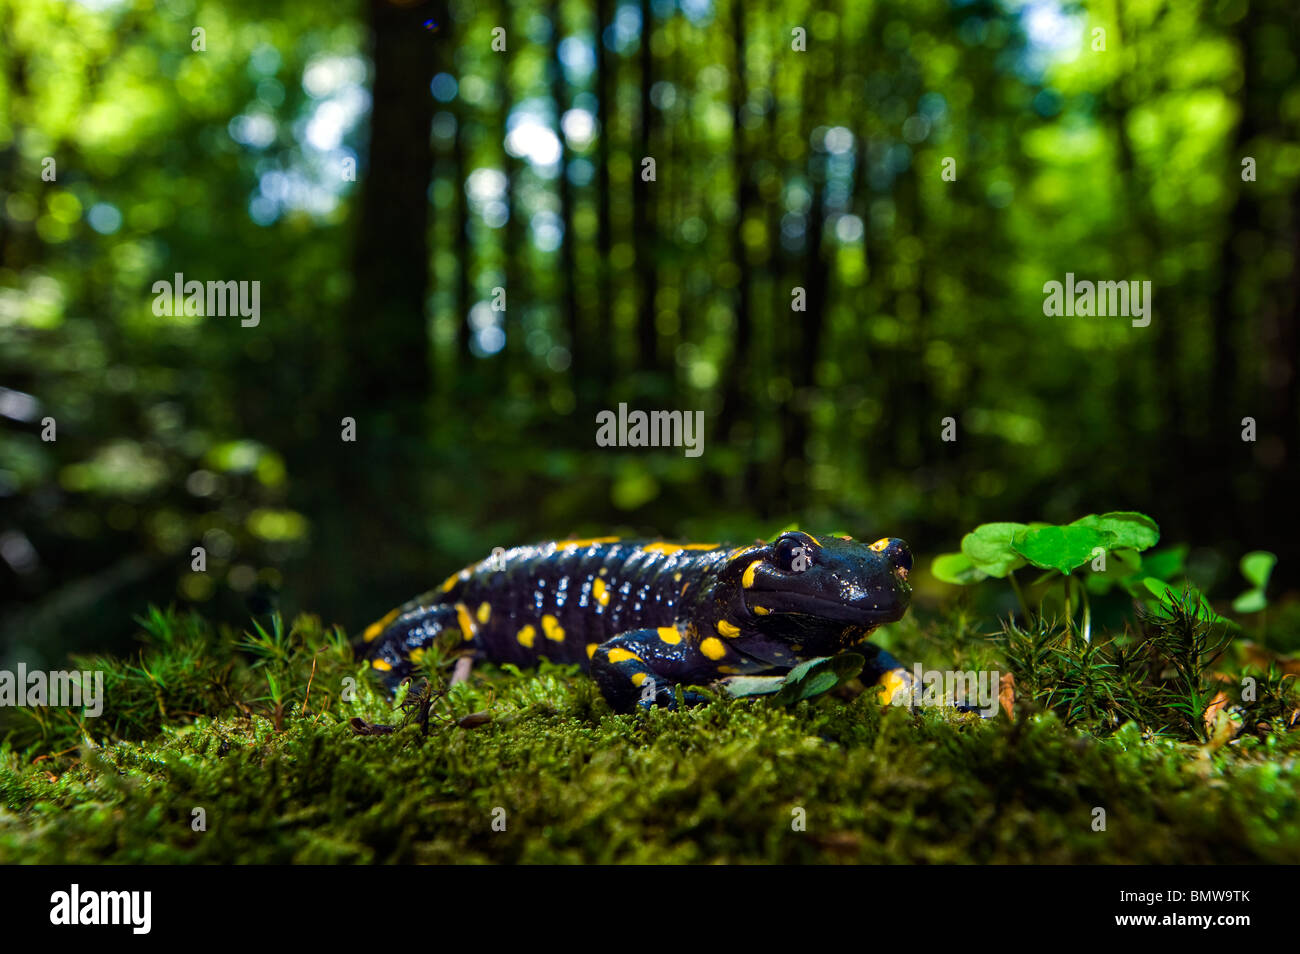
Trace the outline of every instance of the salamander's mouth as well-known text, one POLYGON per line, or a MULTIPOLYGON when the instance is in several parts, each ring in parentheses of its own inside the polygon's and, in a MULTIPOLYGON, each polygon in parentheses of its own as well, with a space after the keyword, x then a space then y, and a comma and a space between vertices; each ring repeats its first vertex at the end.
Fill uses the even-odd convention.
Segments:
POLYGON ((759 616, 772 615, 798 616, 858 625, 879 625, 901 619, 909 605, 906 597, 900 599, 896 594, 880 594, 878 599, 863 598, 849 602, 808 594, 782 593, 779 599, 772 599, 775 594, 758 592, 747 597, 748 608, 759 616))

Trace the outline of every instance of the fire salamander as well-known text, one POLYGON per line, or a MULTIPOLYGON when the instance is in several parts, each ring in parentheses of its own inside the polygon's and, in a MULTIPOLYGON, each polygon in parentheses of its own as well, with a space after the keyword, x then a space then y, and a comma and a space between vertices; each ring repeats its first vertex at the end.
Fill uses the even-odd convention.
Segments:
MULTIPOLYGON (((558 541, 510 549, 453 574, 439 587, 390 613, 364 630, 361 653, 394 689, 437 637, 450 631, 475 659, 529 666, 544 658, 588 668, 608 702, 619 712, 654 705, 676 707, 675 686, 699 686, 726 675, 782 674, 801 661, 852 648, 869 658, 862 680, 880 684, 889 695, 909 678, 896 659, 863 641, 877 625, 901 619, 909 603, 912 556, 902 539, 884 538, 868 545, 843 537, 791 531, 772 542, 737 548, 718 544, 683 544, 602 538, 558 541)), ((705 700, 699 692, 683 688, 682 698, 688 706, 705 700)))

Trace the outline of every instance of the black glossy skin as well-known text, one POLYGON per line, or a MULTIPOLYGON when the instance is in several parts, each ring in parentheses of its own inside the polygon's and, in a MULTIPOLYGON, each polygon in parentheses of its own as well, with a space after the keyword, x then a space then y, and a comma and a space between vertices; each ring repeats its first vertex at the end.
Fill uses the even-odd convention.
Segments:
MULTIPOLYGON (((675 706, 674 685, 700 685, 729 674, 781 674, 802 660, 853 648, 869 656, 865 682, 897 669, 900 664, 875 647, 859 645, 876 626, 900 619, 909 604, 911 555, 903 541, 887 537, 869 545, 847 538, 790 531, 771 542, 744 547, 615 540, 560 541, 516 548, 467 568, 365 630, 362 655, 394 685, 411 673, 412 663, 442 632, 455 631, 477 659, 528 666, 543 658, 588 667, 614 709, 626 712, 638 704, 675 706)), ((682 696, 689 705, 703 697, 687 690, 682 696)))

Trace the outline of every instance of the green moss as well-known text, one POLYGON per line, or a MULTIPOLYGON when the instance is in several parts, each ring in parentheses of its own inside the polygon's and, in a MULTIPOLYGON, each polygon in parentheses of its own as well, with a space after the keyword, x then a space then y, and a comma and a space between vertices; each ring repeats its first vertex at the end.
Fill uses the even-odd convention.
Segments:
MULTIPOLYGON (((443 656, 430 661, 437 688, 427 735, 413 719, 389 735, 357 736, 348 722, 399 723, 404 717, 355 665, 341 636, 306 619, 247 638, 212 632, 199 621, 157 614, 149 648, 132 664, 116 662, 115 717, 77 723, 51 714, 19 724, 0 753, 0 862, 1155 862, 1300 862, 1296 733, 1273 732, 1213 748, 1153 735, 1134 722, 1107 731, 1064 725, 1055 713, 986 720, 948 710, 880 709, 870 694, 842 691, 785 709, 763 699, 721 700, 689 711, 612 715, 588 678, 560 666, 529 673, 485 667, 466 684, 442 690, 443 656), (460 728, 455 720, 484 710, 492 719, 477 729, 460 728), (1106 810, 1106 831, 1092 830, 1095 807, 1106 810), (206 812, 206 831, 192 830, 195 808, 206 812), (793 830, 798 808, 805 812, 806 831, 793 830), (186 677, 173 665, 180 654, 190 663, 186 677)), ((946 645, 935 632, 908 625, 884 637, 933 664, 945 645, 948 664, 991 658, 985 639, 946 645)))

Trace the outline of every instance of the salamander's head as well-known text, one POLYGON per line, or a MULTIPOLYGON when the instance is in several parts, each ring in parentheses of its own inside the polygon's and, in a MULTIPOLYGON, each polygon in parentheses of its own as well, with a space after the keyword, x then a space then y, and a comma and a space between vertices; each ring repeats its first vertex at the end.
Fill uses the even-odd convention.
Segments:
POLYGON ((822 621, 867 628, 901 619, 910 603, 911 588, 907 578, 912 566, 912 555, 902 539, 884 538, 867 545, 842 536, 813 535, 796 530, 781 534, 771 543, 748 549, 732 560, 733 571, 739 571, 740 591, 745 610, 758 621, 779 616, 822 621))

